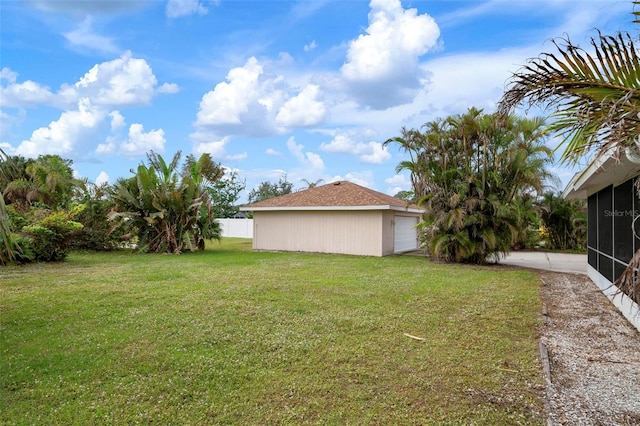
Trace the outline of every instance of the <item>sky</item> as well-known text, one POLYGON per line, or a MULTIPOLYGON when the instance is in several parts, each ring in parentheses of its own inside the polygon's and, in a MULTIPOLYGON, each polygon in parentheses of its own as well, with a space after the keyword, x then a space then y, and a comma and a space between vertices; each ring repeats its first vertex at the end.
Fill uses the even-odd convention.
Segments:
MULTIPOLYGON (((394 145, 383 145, 386 140, 399 135, 402 128, 417 128, 437 118, 463 113, 472 106, 493 112, 512 75, 531 58, 554 50, 551 40, 568 35, 573 42, 587 48, 596 28, 607 34, 632 30, 631 1, 603 0, 422 0, 302 0, 298 1, 240 0, 0 0, 0 147, 8 154, 34 158, 49 153, 73 160, 75 176, 99 183, 129 177, 151 150, 170 159, 179 149, 184 155, 210 153, 213 159, 247 183, 246 193, 264 181, 276 182, 284 177, 299 190, 311 183, 346 180, 392 195, 411 188, 408 173, 395 170, 407 156, 394 145)), ((553 166, 561 189, 581 166, 553 166)), ((522 109, 521 114, 548 116, 551 111, 522 109)))

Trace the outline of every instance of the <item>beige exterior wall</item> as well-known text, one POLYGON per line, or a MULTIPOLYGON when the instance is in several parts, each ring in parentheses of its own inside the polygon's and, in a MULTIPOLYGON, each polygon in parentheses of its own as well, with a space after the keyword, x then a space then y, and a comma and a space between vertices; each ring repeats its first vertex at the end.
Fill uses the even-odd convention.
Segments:
POLYGON ((253 248, 259 250, 291 251, 333 253, 375 256, 385 256, 394 254, 394 220, 396 215, 420 217, 421 215, 404 212, 400 213, 389 210, 343 211, 254 211, 253 248))
POLYGON ((393 253, 393 230, 391 226, 393 212, 384 212, 380 210, 370 211, 254 211, 254 228, 253 249, 260 250, 294 251, 351 254, 374 256, 381 256, 393 253))
POLYGON ((382 256, 392 255, 394 252, 394 226, 393 228, 394 220, 394 215, 395 215, 393 211, 388 210, 386 211, 381 211, 382 215, 382 232, 383 230, 382 239, 382 256))

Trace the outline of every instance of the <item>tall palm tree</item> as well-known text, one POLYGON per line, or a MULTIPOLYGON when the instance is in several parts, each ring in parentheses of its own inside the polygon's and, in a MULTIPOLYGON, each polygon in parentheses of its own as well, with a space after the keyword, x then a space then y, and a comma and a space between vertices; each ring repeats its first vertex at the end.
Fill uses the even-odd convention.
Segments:
MULTIPOLYGON (((614 149, 640 149, 640 67, 639 36, 621 32, 613 36, 599 34, 591 39, 591 52, 572 43, 569 38, 553 40, 557 53, 541 53, 539 57, 530 59, 513 77, 499 104, 499 111, 506 114, 518 105, 543 106, 555 109, 547 129, 560 136, 565 147, 562 157, 564 161, 575 162, 593 151, 599 153, 614 149)), ((640 5, 640 1, 634 1, 634 5, 640 5)), ((634 12, 635 16, 640 16, 640 12, 634 12)))
MULTIPOLYGON (((562 137, 562 143, 565 147, 562 157, 563 161, 576 162, 594 151, 597 155, 610 151, 617 152, 624 151, 627 156, 640 154, 640 50, 640 34, 631 35, 625 32, 618 32, 615 36, 604 35, 598 31, 598 37, 591 38, 592 53, 573 44, 568 38, 553 40, 557 53, 544 53, 533 59, 513 76, 510 86, 499 103, 499 111, 505 114, 520 104, 545 106, 555 108, 548 130, 562 137)), ((616 286, 640 303, 640 280, 634 277, 636 268, 640 268, 640 250, 638 250, 621 277, 617 280, 616 286)), ((640 24, 640 10, 633 12, 635 24, 640 24)), ((632 1, 635 7, 640 6, 640 1, 632 1)), ((640 197, 640 183, 635 187, 640 197)))
POLYGON ((447 261, 475 263, 482 263, 493 257, 506 253, 515 245, 524 244, 530 224, 534 218, 526 209, 530 195, 542 189, 544 180, 549 175, 545 168, 551 159, 551 152, 544 146, 540 120, 528 120, 484 114, 480 109, 471 108, 464 114, 435 120, 424 125, 423 131, 402 129, 401 137, 389 139, 385 144, 396 143, 409 153, 410 159, 399 164, 398 169, 410 171, 416 199, 426 208, 425 220, 421 224, 422 236, 435 257, 447 261))

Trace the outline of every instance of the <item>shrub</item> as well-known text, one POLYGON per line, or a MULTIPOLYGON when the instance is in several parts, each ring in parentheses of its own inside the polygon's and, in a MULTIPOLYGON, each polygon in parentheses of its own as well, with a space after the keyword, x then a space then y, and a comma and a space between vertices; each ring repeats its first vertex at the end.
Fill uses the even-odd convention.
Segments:
MULTIPOLYGON (((31 252, 33 261, 60 261, 65 259, 67 255, 70 241, 74 233, 83 227, 80 223, 70 220, 81 211, 81 207, 68 211, 60 211, 48 214, 41 219, 37 219, 31 224, 23 227, 21 231, 24 238, 24 246, 27 252, 31 252)), ((41 210, 35 215, 44 214, 41 210)))
POLYGON ((108 215, 113 204, 107 200, 90 200, 84 203, 85 207, 77 216, 75 220, 83 225, 83 228, 77 231, 70 243, 70 248, 76 250, 109 251, 116 249, 118 247, 122 231, 118 229, 114 230, 114 224, 108 220, 108 215))

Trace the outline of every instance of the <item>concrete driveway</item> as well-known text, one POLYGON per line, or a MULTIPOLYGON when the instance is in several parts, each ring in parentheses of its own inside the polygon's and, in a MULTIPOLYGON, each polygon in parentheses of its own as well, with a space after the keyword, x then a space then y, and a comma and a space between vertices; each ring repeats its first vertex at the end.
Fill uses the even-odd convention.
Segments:
POLYGON ((518 251, 516 252, 511 252, 506 258, 499 261, 500 264, 517 266, 535 269, 545 270, 557 272, 586 274, 587 264, 587 255, 577 254, 554 253, 526 251, 518 251))

